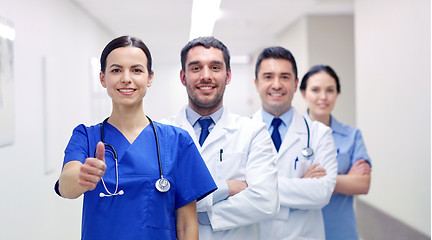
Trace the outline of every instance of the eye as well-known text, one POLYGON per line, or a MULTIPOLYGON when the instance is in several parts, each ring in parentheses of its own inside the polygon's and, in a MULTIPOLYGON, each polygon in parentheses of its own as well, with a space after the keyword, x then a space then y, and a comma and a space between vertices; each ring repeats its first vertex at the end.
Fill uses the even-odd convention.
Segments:
POLYGON ((112 69, 111 70, 112 73, 117 73, 121 71, 119 68, 114 68, 112 69))
POLYGON ((214 71, 219 71, 221 68, 221 66, 217 65, 214 66, 213 65, 211 69, 214 71))
POLYGON ((198 72, 200 69, 200 67, 196 66, 192 66, 191 65, 190 70, 194 72, 198 72))
POLYGON ((311 91, 315 93, 318 93, 319 92, 319 88, 312 88, 311 91))
POLYGON ((137 68, 135 69, 133 69, 132 72, 137 73, 141 73, 145 72, 141 69, 137 68))
POLYGON ((268 74, 269 75, 264 75, 263 78, 265 80, 270 80, 274 77, 272 75, 268 74))
POLYGON ((327 92, 330 93, 334 93, 335 91, 335 89, 331 88, 332 89, 328 89, 327 92))

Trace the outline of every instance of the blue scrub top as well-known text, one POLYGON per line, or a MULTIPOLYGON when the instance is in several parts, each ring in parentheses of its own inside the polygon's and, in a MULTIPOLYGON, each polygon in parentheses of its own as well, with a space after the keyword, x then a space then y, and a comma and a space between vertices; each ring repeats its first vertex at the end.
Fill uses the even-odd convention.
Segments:
MULTIPOLYGON (((181 207, 195 200, 203 198, 217 188, 210 174, 193 141, 187 132, 179 128, 154 122, 158 134, 162 166, 164 177, 170 181, 171 187, 168 192, 162 193, 155 188, 155 183, 160 177, 155 138, 151 125, 147 126, 132 144, 113 126, 108 123, 105 124, 104 133, 105 142, 113 146, 118 154, 118 190, 124 190, 124 195, 105 197, 99 197, 100 192, 107 194, 100 180, 94 191, 88 191, 84 194, 82 220, 82 239, 176 239, 176 209, 181 207)), ((94 157, 96 145, 101 139, 101 124, 88 127, 81 125, 76 127, 65 151, 64 164, 73 160, 84 162, 87 157, 94 157)), ((109 191, 113 193, 116 187, 115 162, 112 155, 105 149, 105 159, 107 168, 103 179, 109 191)))
MULTIPOLYGON (((335 240, 345 240, 358 239, 358 237, 355 214, 353 206, 353 196, 336 193, 331 196, 329 204, 325 206, 322 210, 324 220, 326 239, 335 240)), ((338 174, 346 174, 357 160, 364 159, 370 163, 370 159, 367 153, 366 149, 360 130, 339 122, 331 115, 331 125, 332 133, 337 150, 338 174)))

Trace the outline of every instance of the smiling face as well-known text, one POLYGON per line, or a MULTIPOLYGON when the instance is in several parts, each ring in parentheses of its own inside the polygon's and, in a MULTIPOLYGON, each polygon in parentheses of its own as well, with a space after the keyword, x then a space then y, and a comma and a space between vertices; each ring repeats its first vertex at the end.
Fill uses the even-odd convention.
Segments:
POLYGON ((131 106, 137 104, 142 104, 142 101, 146 93, 148 87, 150 87, 152 82, 153 74, 149 74, 147 67, 147 58, 144 52, 140 48, 134 47, 121 47, 115 49, 109 53, 106 62, 107 62, 105 72, 106 73, 100 72, 100 80, 103 87, 107 88, 108 95, 112 98, 113 107, 122 106, 131 106))
POLYGON ((298 80, 293 70, 292 64, 289 60, 274 58, 269 58, 262 60, 257 75, 257 79, 255 79, 255 85, 262 101, 263 110, 270 113, 275 116, 278 117, 290 109, 292 105, 292 100, 298 84, 298 80))
POLYGON ((186 87, 189 100, 189 106, 198 113, 204 116, 210 115, 221 107, 223 103, 223 96, 226 85, 231 81, 231 69, 227 71, 222 52, 221 50, 212 47, 208 48, 201 46, 190 48, 185 64, 185 70, 180 72, 181 83, 186 87))
POLYGON ((310 76, 307 82, 306 90, 302 91, 302 95, 307 103, 310 115, 312 119, 325 119, 329 117, 335 105, 336 100, 338 95, 336 84, 336 80, 327 73, 323 71, 320 71, 310 76))

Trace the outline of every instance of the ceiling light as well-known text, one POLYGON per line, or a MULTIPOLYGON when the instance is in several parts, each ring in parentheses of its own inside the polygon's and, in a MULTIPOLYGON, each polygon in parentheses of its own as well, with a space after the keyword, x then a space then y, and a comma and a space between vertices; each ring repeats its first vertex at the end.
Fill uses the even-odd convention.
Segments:
POLYGON ((15 30, 10 23, 3 19, 0 19, 0 37, 8 39, 13 41, 15 38, 15 30))
POLYGON ((191 21, 190 40, 202 36, 210 36, 212 35, 215 22, 219 16, 220 12, 220 6, 221 0, 193 0, 191 21))

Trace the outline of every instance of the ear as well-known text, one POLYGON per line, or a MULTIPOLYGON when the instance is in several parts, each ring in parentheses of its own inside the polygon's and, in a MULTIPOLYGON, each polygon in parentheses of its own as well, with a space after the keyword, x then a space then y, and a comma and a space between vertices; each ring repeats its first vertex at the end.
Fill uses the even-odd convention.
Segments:
POLYGON ((101 85, 105 88, 106 88, 106 83, 104 77, 105 77, 103 72, 101 71, 99 76, 101 85))
POLYGON ((154 71, 153 73, 149 75, 148 84, 147 82, 147 87, 151 87, 154 76, 154 71))
POLYGON ((305 93, 306 95, 305 90, 300 90, 301 93, 304 99, 306 98, 305 93))
POLYGON ((183 85, 186 86, 186 79, 185 72, 182 70, 180 70, 180 79, 183 85))
POLYGON ((255 77, 254 82, 255 86, 257 93, 259 89, 258 88, 258 81, 255 77))
POLYGON ((298 88, 299 79, 297 78, 296 77, 295 84, 295 91, 293 92, 296 92, 298 88))
POLYGON ((227 74, 226 77, 227 75, 226 81, 226 85, 228 85, 231 81, 231 69, 228 69, 227 73, 225 74, 227 74))

